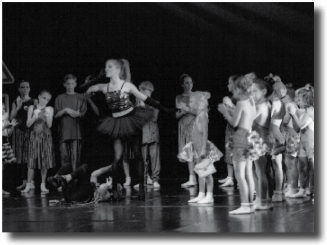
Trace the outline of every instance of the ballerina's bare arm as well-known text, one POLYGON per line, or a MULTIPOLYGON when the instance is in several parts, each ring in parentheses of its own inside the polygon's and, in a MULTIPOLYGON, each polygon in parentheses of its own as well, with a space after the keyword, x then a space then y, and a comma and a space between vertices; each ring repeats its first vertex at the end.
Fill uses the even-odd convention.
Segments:
POLYGON ((136 88, 134 84, 130 83, 126 83, 125 85, 127 92, 128 92, 134 95, 134 96, 142 101, 145 101, 146 100, 148 96, 147 96, 142 93, 136 88))
POLYGON ((31 105, 28 109, 28 115, 26 123, 26 125, 28 128, 35 122, 36 118, 36 117, 33 116, 32 118, 33 112, 33 107, 35 106, 31 105))

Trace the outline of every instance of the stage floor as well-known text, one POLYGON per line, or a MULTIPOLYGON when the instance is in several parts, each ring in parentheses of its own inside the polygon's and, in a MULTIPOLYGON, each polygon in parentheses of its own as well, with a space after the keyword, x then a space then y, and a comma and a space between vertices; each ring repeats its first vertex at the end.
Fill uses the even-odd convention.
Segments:
POLYGON ((3 196, 3 232, 222 232, 226 233, 233 232, 294 232, 309 233, 314 232, 314 206, 310 197, 298 199, 288 199, 282 203, 275 203, 272 211, 257 211, 253 214, 245 215, 229 215, 228 211, 235 209, 240 205, 239 190, 232 187, 219 188, 215 179, 214 199, 215 203, 211 205, 201 205, 197 204, 191 205, 187 203, 191 196, 197 195, 197 188, 179 188, 183 180, 161 181, 161 187, 157 189, 147 185, 146 202, 131 199, 132 195, 137 195, 137 190, 132 187, 125 188, 123 193, 124 197, 120 202, 112 203, 108 202, 76 206, 53 205, 48 201, 62 198, 60 193, 51 193, 43 195, 36 190, 17 198, 3 196))

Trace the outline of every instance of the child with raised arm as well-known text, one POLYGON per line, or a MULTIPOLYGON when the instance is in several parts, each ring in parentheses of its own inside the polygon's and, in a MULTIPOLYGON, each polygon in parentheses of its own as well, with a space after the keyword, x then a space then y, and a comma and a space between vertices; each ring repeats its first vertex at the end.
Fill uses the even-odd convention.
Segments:
MULTIPOLYGON (((10 113, 6 112, 4 102, 2 105, 2 169, 4 169, 4 165, 16 162, 16 158, 11 147, 9 140, 9 138, 13 131, 13 127, 17 125, 17 123, 16 119, 13 119, 10 123, 9 118, 9 114, 10 113)), ((2 190, 2 194, 5 195, 9 195, 10 193, 6 191, 2 190)))
MULTIPOLYGON (((312 170, 310 178, 313 180, 314 158, 314 88, 310 85, 306 85, 305 87, 300 89, 296 91, 296 103, 304 111, 299 117, 295 106, 289 106, 287 109, 293 120, 293 124, 297 126, 300 130, 300 144, 298 156, 299 156, 299 164, 300 184, 300 188, 299 192, 294 194, 290 195, 291 198, 300 198, 306 196, 305 189, 305 185, 308 180, 306 172, 308 168, 307 163, 309 163, 312 170)), ((314 182, 312 180, 311 184, 314 182)))
POLYGON ((50 192, 46 188, 45 182, 48 169, 55 167, 54 155, 54 151, 51 130, 53 119, 53 108, 47 105, 50 100, 52 96, 50 92, 46 90, 42 90, 38 97, 38 104, 33 106, 32 104, 28 109, 28 115, 26 124, 28 128, 31 128, 30 136, 29 151, 27 182, 25 189, 20 192, 26 193, 30 191, 31 187, 31 182, 34 177, 34 169, 41 169, 41 178, 42 176, 41 191, 44 192, 50 192))
POLYGON ((230 211, 229 214, 245 214, 254 212, 253 206, 254 184, 252 172, 252 159, 246 155, 246 152, 249 148, 249 142, 248 137, 252 127, 253 122, 256 116, 256 108, 254 100, 250 97, 252 84, 255 77, 253 73, 240 77, 236 80, 235 95, 238 100, 233 116, 231 116, 227 108, 224 104, 219 104, 218 109, 224 116, 225 118, 236 130, 233 136, 233 148, 232 152, 233 156, 233 162, 235 174, 239 185, 241 200, 241 207, 233 211, 230 211))
MULTIPOLYGON (((267 146, 271 151, 272 145, 269 139, 269 129, 271 117, 271 105, 268 99, 272 93, 272 89, 267 82, 259 78, 254 78, 252 86, 252 96, 255 102, 257 114, 255 119, 253 123, 252 129, 258 133, 260 137, 267 146)), ((254 210, 263 210, 272 209, 270 189, 267 172, 269 162, 266 154, 261 156, 256 160, 254 160, 254 164, 255 168, 253 170, 254 181, 257 193, 256 194, 256 198, 254 204, 254 210)))
MULTIPOLYGON (((194 170, 197 172, 196 170, 200 164, 203 164, 205 160, 209 160, 208 165, 204 168, 208 168, 214 169, 213 162, 218 161, 223 155, 217 148, 214 144, 208 141, 208 100, 211 95, 207 92, 195 92, 191 94, 190 99, 189 107, 197 113, 191 134, 192 138, 192 142, 189 142, 178 155, 179 160, 183 162, 188 162, 192 161, 196 164, 194 170)), ((197 203, 201 204, 212 203, 214 202, 213 194, 213 190, 214 184, 212 174, 215 170, 209 174, 205 177, 201 177, 199 173, 199 193, 197 197, 192 199, 187 202, 191 203, 197 203), (205 195, 205 188, 207 188, 207 192, 205 195)))
POLYGON ((64 77, 64 87, 66 88, 66 92, 58 96, 55 101, 55 118, 60 120, 59 125, 60 148, 61 156, 61 165, 67 164, 71 163, 74 171, 79 164, 80 160, 80 154, 82 146, 81 139, 82 141, 82 134, 79 120, 85 113, 87 109, 87 103, 83 102, 84 96, 75 92, 75 88, 77 84, 77 79, 73 74, 69 74, 64 77))
POLYGON ((287 90, 286 86, 282 82, 280 77, 275 75, 275 77, 271 74, 265 78, 269 82, 273 83, 273 89, 274 91, 271 97, 272 103, 271 117, 271 121, 269 129, 271 142, 273 143, 273 147, 271 152, 272 158, 272 163, 275 175, 275 190, 272 199, 273 202, 280 202, 284 201, 283 190, 283 177, 282 158, 282 154, 285 150, 285 137, 281 131, 281 125, 284 118, 286 112, 285 107, 283 100, 287 94, 287 90))
MULTIPOLYGON (((234 186, 234 180, 233 182, 234 174, 234 170, 233 166, 232 153, 228 147, 226 147, 227 144, 230 138, 231 136, 232 138, 234 131, 234 129, 228 122, 226 127, 225 134, 225 156, 224 156, 227 167, 228 174, 227 178, 226 178, 222 180, 218 180, 219 183, 224 183, 219 187, 225 187, 234 186)), ((234 96, 231 98, 227 96, 223 98, 223 102, 230 111, 231 115, 234 112, 236 101, 234 98, 234 96)), ((235 82, 237 80, 238 76, 237 75, 233 75, 229 77, 228 86, 228 90, 234 94, 235 82)))

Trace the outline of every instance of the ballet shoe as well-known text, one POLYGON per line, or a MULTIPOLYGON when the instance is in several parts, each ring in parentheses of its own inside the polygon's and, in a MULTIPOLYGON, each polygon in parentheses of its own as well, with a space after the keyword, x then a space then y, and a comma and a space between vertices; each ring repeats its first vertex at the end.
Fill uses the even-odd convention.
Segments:
POLYGON ((21 190, 25 189, 27 182, 25 181, 22 182, 24 183, 15 189, 20 190, 21 190))
POLYGON ((251 214, 253 212, 250 206, 250 203, 241 203, 241 207, 235 210, 229 212, 229 214, 233 215, 246 214, 251 214))
POLYGON ((30 186, 31 188, 31 183, 27 183, 25 189, 20 192, 24 193, 28 193, 31 189, 30 186))
POLYGON ((135 186, 134 184, 134 188, 139 188, 139 184, 136 184, 135 186))
POLYGON ((268 204, 267 200, 261 200, 261 201, 257 203, 254 207, 254 209, 259 211, 261 210, 265 211, 263 210, 269 210, 270 208, 268 205, 268 204))
POLYGON ((153 187, 155 188, 159 188, 160 186, 160 184, 156 181, 154 182, 153 183, 153 187))
POLYGON ((193 181, 189 181, 185 183, 180 186, 184 188, 190 187, 192 187, 196 186, 196 182, 195 184, 193 181))
POLYGON ((31 189, 35 189, 34 181, 31 181, 31 189))
POLYGON ((197 203, 205 198, 204 192, 202 195, 202 193, 200 194, 195 198, 192 199, 187 202, 189 203, 197 203))
POLYGON ((46 188, 45 183, 41 183, 40 189, 41 187, 41 192, 47 192, 48 194, 49 190, 47 189, 46 188))
POLYGON ((214 203, 214 198, 211 196, 207 196, 201 200, 196 203, 200 204, 205 204, 214 203))
POLYGON ((2 190, 2 195, 10 195, 10 193, 4 190, 2 190))
POLYGON ((306 196, 311 196, 312 194, 312 193, 310 188, 306 188, 305 190, 306 196))
POLYGON ((289 196, 289 198, 302 198, 306 197, 305 189, 302 189, 300 188, 299 192, 298 192, 294 194, 289 196))
POLYGON ((127 177, 124 184, 122 185, 125 186, 130 186, 131 184, 131 177, 127 177))
POLYGON ((224 178, 226 179, 218 180, 218 183, 222 183, 221 184, 226 182, 228 179, 228 177, 224 178))
POLYGON ((152 179, 149 177, 147 179, 147 185, 152 185, 153 183, 152 179))
POLYGON ((219 186, 221 187, 230 187, 234 186, 233 178, 229 177, 228 177, 226 182, 223 184, 219 186))
POLYGON ((283 202, 285 199, 281 191, 275 191, 272 197, 272 202, 283 202))
POLYGON ((289 198, 291 196, 297 193, 297 189, 291 189, 291 187, 288 191, 288 192, 285 193, 285 197, 289 198))

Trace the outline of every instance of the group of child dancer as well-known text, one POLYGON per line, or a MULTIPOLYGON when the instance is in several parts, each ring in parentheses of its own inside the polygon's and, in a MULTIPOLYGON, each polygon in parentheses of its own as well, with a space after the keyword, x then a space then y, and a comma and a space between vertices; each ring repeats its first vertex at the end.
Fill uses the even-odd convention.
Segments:
MULTIPOLYGON (((253 72, 242 76, 230 76, 228 83, 228 90, 233 93, 232 98, 224 97, 222 103, 218 105, 218 111, 223 115, 227 122, 225 142, 226 144, 225 155, 228 171, 228 178, 219 181, 224 186, 233 186, 234 171, 239 186, 241 199, 241 207, 230 212, 230 214, 245 214, 252 213, 256 210, 267 210, 272 209, 272 202, 281 202, 287 198, 302 198, 313 194, 314 160, 314 88, 309 84, 294 91, 290 84, 286 86, 279 77, 271 74, 263 79, 258 78, 253 72), (254 193, 256 189, 256 198, 254 202, 254 193), (287 169, 285 175, 283 169, 287 169)), ((185 74, 181 78, 181 84, 184 89, 184 93, 176 98, 176 104, 180 111, 176 113, 177 119, 181 117, 179 125, 179 141, 180 153, 177 157, 183 162, 188 162, 190 174, 189 182, 183 183, 182 187, 197 186, 195 172, 199 174, 199 193, 196 198, 189 200, 189 203, 212 203, 213 182, 211 174, 215 172, 213 163, 221 158, 222 154, 208 139, 208 99, 211 95, 206 92, 192 92, 193 81, 191 77, 185 74), (208 189, 205 195, 205 185, 208 189)))
MULTIPOLYGON (((212 174, 216 172, 213 163, 219 160, 223 155, 212 142, 208 141, 208 101, 211 96, 209 92, 192 92, 193 79, 184 73, 181 78, 181 84, 185 92, 176 98, 176 108, 168 109, 152 98, 153 85, 149 82, 141 83, 139 91, 131 81, 128 61, 123 59, 111 59, 106 61, 104 70, 97 78, 88 80, 84 87, 88 88, 84 96, 75 92, 76 76, 66 75, 64 79, 65 93, 58 96, 55 101, 55 109, 47 105, 52 95, 48 90, 42 90, 36 100, 29 97, 30 86, 29 82, 22 81, 19 88, 20 96, 13 102, 11 114, 6 113, 3 106, 3 163, 16 162, 28 168, 24 183, 18 189, 27 192, 35 187, 33 181, 35 168, 41 169, 42 180, 41 191, 48 192, 45 185, 47 170, 55 166, 51 129, 53 118, 59 119, 60 150, 62 166, 56 175, 48 178, 48 183, 57 188, 61 187, 68 192, 68 183, 75 179, 87 180, 73 190, 87 198, 96 197, 97 200, 119 200, 121 196, 121 187, 118 183, 118 167, 122 161, 126 144, 132 148, 137 165, 139 200, 145 200, 144 184, 147 180, 147 172, 144 168, 144 162, 148 163, 147 156, 151 156, 153 180, 159 186, 158 182, 160 169, 158 128, 156 122, 159 110, 165 114, 175 113, 179 121, 179 149, 178 160, 188 162, 190 178, 182 187, 197 185, 194 172, 199 175, 199 195, 188 202, 192 203, 213 203, 213 189, 214 185, 212 174), (88 102, 96 114, 96 107, 89 96, 96 92, 103 92, 111 114, 101 121, 96 130, 108 136, 114 141, 114 160, 109 166, 96 170, 87 164, 80 165, 81 138, 80 119, 86 112, 88 102), (97 176, 112 171, 110 181, 98 188, 97 176), (103 76, 110 80, 106 83, 98 83, 103 76), (12 150, 8 138, 13 131, 12 150), (135 95, 137 107, 131 101, 131 95, 135 95)), ((278 76, 269 75, 265 80, 259 78, 253 73, 242 76, 230 76, 228 87, 233 94, 233 98, 225 97, 217 110, 227 119, 225 160, 228 165, 228 177, 222 181, 224 186, 233 185, 234 171, 239 186, 241 198, 241 207, 229 214, 238 214, 251 213, 255 210, 273 209, 271 202, 283 201, 285 197, 304 197, 307 193, 305 188, 308 184, 313 192, 314 138, 314 91, 312 86, 308 85, 295 91, 284 85, 278 76), (269 171, 271 157, 276 186, 271 186, 269 171), (283 163, 286 167, 286 179, 283 174, 283 163), (255 189, 257 197, 253 203, 255 189), (283 183, 288 183, 285 190, 283 183)), ((130 185, 130 178, 124 162, 126 177, 125 185, 130 185)), ((72 195, 67 194, 67 199, 71 201, 72 195)))

